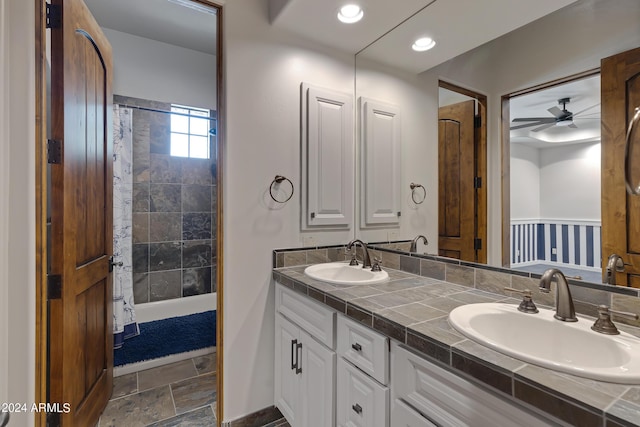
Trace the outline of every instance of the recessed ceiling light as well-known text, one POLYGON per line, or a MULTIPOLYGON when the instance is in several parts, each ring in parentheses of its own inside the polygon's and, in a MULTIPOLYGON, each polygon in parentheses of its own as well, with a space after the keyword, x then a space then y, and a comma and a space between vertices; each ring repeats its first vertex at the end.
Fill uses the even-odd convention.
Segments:
POLYGON ((353 4, 349 4, 342 7, 341 8, 337 15, 338 18, 341 22, 350 24, 351 23, 359 22, 362 18, 364 13, 360 6, 353 4))
POLYGON ((421 51, 426 51, 434 47, 436 43, 435 42, 434 40, 428 37, 424 37, 418 39, 413 43, 412 48, 414 51, 423 52, 421 51))

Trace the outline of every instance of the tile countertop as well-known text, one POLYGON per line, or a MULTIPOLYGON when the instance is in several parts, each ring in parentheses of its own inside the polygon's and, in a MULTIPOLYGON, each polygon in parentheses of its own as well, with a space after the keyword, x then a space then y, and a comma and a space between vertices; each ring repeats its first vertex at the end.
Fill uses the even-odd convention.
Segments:
MULTIPOLYGON (((453 371, 474 379, 519 401, 537 408, 558 418, 569 424, 582 427, 593 426, 603 427, 640 426, 640 387, 590 380, 532 365, 493 350, 465 338, 450 326, 447 319, 448 313, 455 307, 469 303, 502 302, 517 304, 520 300, 387 268, 390 278, 389 282, 368 286, 348 286, 334 285, 312 279, 302 274, 306 266, 273 269, 273 277, 275 281, 317 300, 354 319, 420 352, 434 360, 450 367, 453 371)), ((640 336, 640 329, 617 324, 621 330, 640 336)), ((589 322, 594 320, 579 315, 589 322)))

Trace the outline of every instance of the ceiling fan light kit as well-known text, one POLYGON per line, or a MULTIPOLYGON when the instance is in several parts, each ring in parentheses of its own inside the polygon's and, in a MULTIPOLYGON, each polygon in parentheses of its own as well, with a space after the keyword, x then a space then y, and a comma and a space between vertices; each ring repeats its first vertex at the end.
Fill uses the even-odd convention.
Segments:
POLYGON ((554 126, 577 128, 574 122, 575 117, 597 106, 598 104, 593 105, 582 110, 576 113, 574 113, 566 109, 566 105, 570 103, 571 99, 570 97, 563 98, 558 99, 558 105, 563 105, 561 110, 557 105, 546 110, 555 117, 530 117, 516 118, 512 120, 512 123, 524 122, 524 124, 512 126, 509 128, 512 130, 522 129, 535 126, 535 128, 531 129, 531 132, 538 132, 554 126))

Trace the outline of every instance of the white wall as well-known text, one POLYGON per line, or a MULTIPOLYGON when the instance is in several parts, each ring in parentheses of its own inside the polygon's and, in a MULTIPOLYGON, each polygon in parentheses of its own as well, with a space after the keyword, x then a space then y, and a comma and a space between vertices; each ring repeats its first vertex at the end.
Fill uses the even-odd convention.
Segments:
POLYGON ((215 109, 216 105, 216 56, 200 52, 109 29, 102 28, 113 48, 114 77, 113 84, 114 94, 122 95, 157 101, 175 103, 196 107, 215 109))
MULTIPOLYGON (((0 33, 0 44, 2 60, 0 64, 0 102, 3 106, 0 110, 0 241, 3 247, 0 251, 0 354, 0 402, 16 402, 33 403, 35 397, 35 128, 35 10, 33 1, 10 0, 1 2, 0 33)), ((11 426, 33 426, 33 413, 13 413, 11 417, 11 426)))
POLYGON ((600 222, 601 218, 601 175, 600 171, 601 165, 600 142, 585 144, 577 144, 565 146, 540 149, 540 218, 545 219, 561 219, 578 221, 582 220, 600 222))
MULTIPOLYGON (((300 228, 300 83, 304 82, 352 94, 354 85, 353 76, 354 59, 352 55, 339 54, 268 25, 268 1, 235 0, 227 3, 224 9, 225 47, 224 77, 226 81, 226 151, 224 159, 224 334, 224 420, 231 420, 273 404, 274 368, 274 299, 271 273, 273 249, 300 246, 302 238, 300 228), (296 192, 289 202, 278 209, 269 209, 268 187, 276 174, 284 175, 296 183, 296 192)), ((350 231, 312 233, 319 244, 346 243, 354 234, 350 231)))
MULTIPOLYGON (((458 57, 423 74, 425 82, 436 86, 438 77, 488 95, 488 213, 489 217, 488 264, 501 265, 501 153, 500 130, 501 110, 500 97, 519 90, 598 67, 602 58, 640 46, 640 28, 638 21, 640 14, 640 3, 636 0, 587 0, 561 10, 458 57), (558 48, 558 39, 562 40, 562 48, 558 48)), ((436 116, 426 119, 435 124, 424 137, 426 141, 435 141, 437 137, 436 116)))
POLYGON ((520 144, 511 144, 511 151, 510 191, 511 195, 511 220, 535 219, 540 218, 540 150, 535 148, 520 144))

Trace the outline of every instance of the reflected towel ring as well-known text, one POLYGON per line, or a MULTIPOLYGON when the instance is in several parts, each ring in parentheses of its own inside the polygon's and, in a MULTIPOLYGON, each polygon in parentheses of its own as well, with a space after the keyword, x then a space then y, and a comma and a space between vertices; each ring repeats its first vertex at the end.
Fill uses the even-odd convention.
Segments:
POLYGON ((410 187, 412 191, 411 196, 414 203, 418 204, 422 204, 426 198, 426 190, 424 186, 420 184, 410 183, 410 187), (420 201, 416 200, 416 193, 415 189, 417 188, 422 188, 423 193, 422 197, 420 201))
POLYGON ((294 193, 294 186, 290 179, 280 175, 276 175, 271 184, 269 190, 270 196, 275 202, 280 203, 285 203, 291 199, 294 193), (275 197, 273 193, 274 185, 278 185, 282 183, 284 181, 288 181, 291 186, 291 194, 283 201, 279 200, 275 197))
POLYGON ((634 113, 633 117, 629 124, 626 136, 625 143, 625 182, 628 193, 632 195, 640 195, 640 185, 634 187, 631 181, 631 177, 630 164, 631 160, 630 155, 631 138, 634 126, 640 117, 640 107, 636 107, 634 113))

